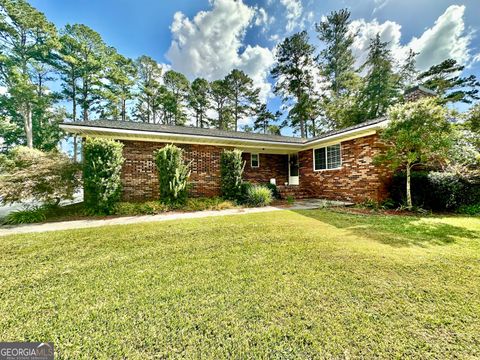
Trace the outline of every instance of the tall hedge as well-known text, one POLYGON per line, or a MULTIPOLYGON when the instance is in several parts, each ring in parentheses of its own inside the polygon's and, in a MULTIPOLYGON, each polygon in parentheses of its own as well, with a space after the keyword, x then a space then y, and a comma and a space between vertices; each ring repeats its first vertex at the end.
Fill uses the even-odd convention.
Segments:
POLYGON ((236 149, 231 151, 227 150, 223 151, 221 155, 221 186, 222 196, 226 199, 235 201, 240 200, 243 194, 242 191, 242 177, 244 169, 244 163, 242 159, 242 152, 236 149))
POLYGON ((123 144, 112 140, 93 138, 87 138, 84 145, 84 165, 83 169, 84 183, 84 196, 86 209, 91 213, 98 214, 111 214, 120 198, 121 194, 121 170, 124 160, 122 153, 123 148, 123 144))
MULTIPOLYGON (((445 172, 429 172, 420 171, 416 172, 412 172, 412 200, 414 205, 427 209, 442 211, 448 210, 449 211, 457 209, 462 206, 469 205, 480 204, 480 179, 472 178, 467 178, 455 173, 445 172)), ((405 173, 399 171, 394 177, 390 189, 390 195, 395 204, 400 205, 406 202, 404 190, 406 181, 405 173)))
POLYGON ((187 199, 189 186, 188 181, 190 174, 189 165, 185 164, 183 157, 183 150, 173 145, 166 145, 166 146, 158 150, 154 153, 155 160, 158 172, 160 191, 160 202, 167 204, 183 204, 187 199))

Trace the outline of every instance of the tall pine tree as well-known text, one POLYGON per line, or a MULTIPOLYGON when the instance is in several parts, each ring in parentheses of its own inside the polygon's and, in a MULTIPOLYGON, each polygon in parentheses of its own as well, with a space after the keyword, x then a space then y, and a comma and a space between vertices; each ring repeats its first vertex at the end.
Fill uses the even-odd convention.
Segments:
POLYGON ((281 96, 283 103, 292 102, 291 119, 289 126, 300 130, 301 137, 306 137, 306 123, 309 117, 302 109, 300 102, 308 93, 309 84, 312 82, 312 69, 316 67, 315 61, 313 56, 315 49, 309 42, 309 38, 306 30, 286 38, 282 43, 278 45, 276 53, 276 63, 271 72, 272 77, 276 80, 274 91, 276 95, 281 96))

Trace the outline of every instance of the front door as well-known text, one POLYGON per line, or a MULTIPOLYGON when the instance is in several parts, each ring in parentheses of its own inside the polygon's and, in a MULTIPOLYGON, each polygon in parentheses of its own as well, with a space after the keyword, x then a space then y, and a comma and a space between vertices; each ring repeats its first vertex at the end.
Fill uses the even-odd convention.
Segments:
POLYGON ((299 171, 298 154, 290 154, 289 157, 289 185, 299 185, 299 171))

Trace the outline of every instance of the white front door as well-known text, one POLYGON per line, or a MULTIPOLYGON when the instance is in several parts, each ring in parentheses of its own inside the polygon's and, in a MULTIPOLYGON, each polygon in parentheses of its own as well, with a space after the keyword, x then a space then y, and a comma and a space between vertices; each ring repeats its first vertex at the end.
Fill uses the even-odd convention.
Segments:
POLYGON ((298 154, 289 154, 288 164, 289 168, 289 185, 299 185, 299 171, 298 154))

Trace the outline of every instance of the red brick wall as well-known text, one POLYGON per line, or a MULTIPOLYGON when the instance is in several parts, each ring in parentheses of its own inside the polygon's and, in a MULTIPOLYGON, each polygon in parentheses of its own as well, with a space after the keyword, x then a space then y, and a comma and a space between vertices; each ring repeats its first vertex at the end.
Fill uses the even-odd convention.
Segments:
MULTIPOLYGON (((377 135, 342 142, 342 166, 339 170, 313 171, 313 151, 310 149, 299 153, 300 171, 300 190, 312 197, 352 201, 357 202, 367 199, 381 200, 387 197, 386 185, 391 175, 387 169, 373 165, 373 158, 382 148, 377 135)), ((125 162, 122 171, 123 199, 129 201, 159 199, 158 179, 153 156, 154 151, 164 146, 164 143, 159 143, 136 141, 123 141, 125 162)), ((203 145, 187 145, 179 144, 185 151, 185 160, 191 162, 191 196, 220 196, 220 157, 223 147, 203 145)), ((242 158, 246 161, 244 179, 254 183, 267 183, 272 178, 276 178, 277 185, 282 185, 288 181, 288 155, 260 154, 260 168, 250 168, 250 153, 244 153, 242 158)))
POLYGON ((352 201, 359 202, 369 199, 380 201, 388 197, 387 186, 388 182, 391 177, 391 172, 387 168, 374 165, 373 160, 374 156, 380 152, 384 147, 380 142, 377 134, 348 141, 341 143, 342 167, 337 170, 333 170, 313 171, 313 150, 311 149, 299 153, 300 171, 300 185, 304 191, 309 193, 313 197, 319 197, 327 199, 352 201))
MULTIPOLYGON (((123 199, 127 201, 134 201, 158 199, 159 193, 158 178, 153 156, 154 151, 164 146, 166 143, 160 143, 136 141, 123 141, 124 145, 123 154, 125 161, 122 171, 123 199)), ((185 160, 191 163, 191 195, 195 197, 201 196, 210 197, 220 195, 220 155, 224 148, 215 146, 178 144, 176 145, 184 149, 185 160)), ((287 181, 287 155, 260 154, 260 168, 250 168, 250 153, 244 153, 242 158, 246 161, 244 175, 245 179, 254 183, 266 183, 273 177, 277 178, 277 183, 283 183, 287 181)))
POLYGON ((276 185, 282 185, 288 181, 288 155, 270 154, 259 154, 260 161, 259 162, 260 166, 257 168, 251 168, 251 153, 244 153, 243 158, 246 163, 244 173, 244 179, 253 183, 269 183, 271 178, 276 178, 276 185))

